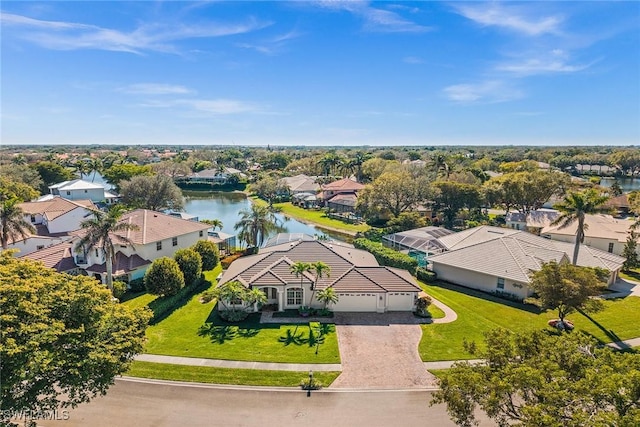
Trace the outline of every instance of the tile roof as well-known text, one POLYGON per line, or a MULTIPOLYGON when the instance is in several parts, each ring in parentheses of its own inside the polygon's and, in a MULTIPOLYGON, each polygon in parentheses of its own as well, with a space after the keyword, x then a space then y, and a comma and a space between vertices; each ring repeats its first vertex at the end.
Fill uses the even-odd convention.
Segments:
MULTIPOLYGON (((124 255, 122 252, 116 252, 115 261, 113 267, 113 275, 127 274, 143 266, 151 264, 151 261, 144 259, 137 254, 129 256, 124 255)), ((101 264, 95 264, 85 269, 93 273, 106 273, 106 262, 101 264)))
MULTIPOLYGON (((145 209, 139 209, 123 214, 121 221, 137 226, 135 230, 129 230, 118 233, 130 240, 135 245, 143 245, 198 231, 203 231, 203 237, 206 236, 206 230, 210 228, 210 225, 194 221, 179 218, 154 211, 145 209)), ((79 230, 73 233, 80 236, 84 234, 84 230, 79 230)), ((116 242, 119 241, 116 234, 112 235, 116 242)))
POLYGON ((480 226, 465 230, 439 238, 440 243, 448 250, 454 250, 490 240, 499 238, 517 233, 519 231, 511 229, 489 226, 480 226))
POLYGON ((73 190, 96 189, 103 189, 104 191, 104 186, 99 184, 94 183, 82 180, 83 179, 76 179, 72 180, 66 181, 49 186, 50 189, 57 189, 67 191, 73 190))
POLYGON ((353 193, 342 193, 334 196, 328 199, 328 203, 349 206, 355 206, 357 202, 357 195, 353 193))
POLYGON ((320 190, 320 185, 315 182, 315 179, 310 177, 303 174, 300 174, 295 176, 282 178, 282 182, 288 187, 290 191, 295 192, 306 192, 315 193, 319 188, 320 190))
MULTIPOLYGON (((456 248, 447 252, 432 256, 428 259, 434 264, 434 270, 441 264, 472 271, 522 282, 528 282, 529 272, 539 270, 542 264, 552 261, 570 260, 573 253, 574 244, 570 243, 555 241, 521 231, 506 233, 499 237, 484 234, 485 240, 480 242, 481 230, 471 233, 467 233, 467 239, 463 239, 456 248), (475 237, 476 241, 472 244, 464 244, 470 243, 469 239, 475 237)), ((587 246, 581 245, 577 264, 583 266, 605 268, 612 271, 620 269, 624 261, 622 257, 587 246)))
POLYGON ((506 217, 506 222, 524 222, 529 227, 535 227, 542 228, 551 224, 560 214, 557 210, 544 208, 533 211, 531 211, 525 221, 524 213, 517 212, 509 212, 506 217))
MULTIPOLYGON (((598 214, 600 215, 585 215, 585 237, 608 239, 612 239, 621 242, 625 242, 634 221, 623 219, 616 219, 609 215, 598 214)), ((577 230, 577 221, 566 227, 562 228, 558 225, 554 226, 549 225, 541 230, 541 235, 551 234, 562 235, 575 235, 577 230)))
POLYGON ((94 210, 98 209, 91 200, 81 200, 73 201, 57 196, 56 196, 51 199, 46 201, 26 202, 20 204, 19 206, 25 214, 30 215, 41 214, 50 220, 54 219, 71 211, 79 207, 85 209, 94 210))
POLYGON ((364 185, 357 182, 348 178, 343 178, 343 179, 327 184, 321 186, 322 190, 327 191, 332 190, 337 191, 335 190, 344 191, 358 191, 364 189, 364 185))
POLYGON ((221 279, 220 284, 234 280, 238 280, 246 286, 282 285, 302 282, 307 285, 315 280, 313 272, 307 273, 302 277, 296 277, 289 269, 297 261, 308 262, 322 261, 331 267, 330 276, 321 278, 317 284, 317 289, 323 289, 330 286, 341 292, 357 292, 418 291, 419 288, 409 273, 387 267, 380 267, 371 253, 341 244, 321 242, 316 240, 300 240, 262 249, 260 254, 240 258, 232 263, 221 279))
POLYGON ((73 255, 73 244, 70 242, 64 242, 27 254, 21 257, 42 262, 46 267, 55 269, 59 272, 65 272, 77 268, 73 255))

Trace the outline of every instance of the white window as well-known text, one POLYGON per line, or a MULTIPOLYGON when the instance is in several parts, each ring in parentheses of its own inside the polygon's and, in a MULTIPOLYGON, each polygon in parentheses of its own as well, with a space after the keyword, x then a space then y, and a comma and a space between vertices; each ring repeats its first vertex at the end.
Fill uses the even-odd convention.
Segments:
POLYGON ((160 241, 156 243, 156 249, 159 250, 157 251, 162 250, 162 242, 160 241))
POLYGON ((302 303, 302 299, 303 293, 302 289, 298 288, 287 289, 287 305, 301 305, 302 303))
POLYGON ((172 246, 177 246, 178 244, 178 239, 177 237, 173 237, 172 240, 172 246))
POLYGON ((497 281, 497 289, 503 290, 505 285, 504 278, 498 278, 497 281))

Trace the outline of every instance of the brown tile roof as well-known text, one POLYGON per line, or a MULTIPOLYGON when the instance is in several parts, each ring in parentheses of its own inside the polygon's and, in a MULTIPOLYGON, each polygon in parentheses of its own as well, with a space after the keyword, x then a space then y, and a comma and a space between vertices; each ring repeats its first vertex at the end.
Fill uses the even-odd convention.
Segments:
POLYGON ((73 255, 73 248, 71 242, 64 242, 24 255, 23 257, 33 260, 40 261, 48 268, 52 268, 60 272, 65 272, 77 268, 73 255))
POLYGON ((357 202, 357 195, 354 193, 342 193, 334 196, 328 199, 328 203, 349 206, 355 206, 357 202))
MULTIPOLYGON (((238 280, 246 286, 282 286, 286 284, 299 284, 301 279, 290 272, 290 266, 297 261, 308 262, 322 261, 331 267, 330 276, 321 278, 316 285, 318 290, 334 286, 338 292, 412 292, 420 290, 413 278, 408 272, 392 268, 379 266, 374 257, 368 252, 350 247, 317 241, 300 241, 266 248, 259 254, 240 258, 233 262, 220 281, 220 285, 233 280, 238 280)), ((314 279, 314 275, 311 271, 302 278, 303 284, 310 284, 314 279)))
MULTIPOLYGON (((120 252, 117 251, 113 268, 113 274, 115 275, 126 274, 139 268, 146 265, 151 264, 151 261, 145 260, 137 254, 133 254, 132 256, 127 256, 120 252)), ((106 262, 101 264, 95 264, 87 268, 87 271, 95 273, 106 273, 106 262)))
POLYGON ((322 190, 327 191, 332 190, 337 191, 335 190, 344 191, 358 191, 364 189, 364 185, 352 180, 348 178, 346 178, 327 184, 321 186, 322 190))
POLYGON ((19 205, 25 214, 30 215, 41 214, 51 220, 69 212, 79 207, 92 210, 98 210, 91 200, 81 200, 73 201, 57 196, 50 200, 35 202, 26 202, 19 205))
MULTIPOLYGON (((142 245, 184 235, 192 232, 203 231, 203 238, 207 235, 207 231, 210 225, 190 220, 185 220, 180 218, 154 211, 143 209, 139 209, 126 213, 122 217, 121 222, 126 222, 136 226, 136 230, 129 230, 118 233, 132 241, 134 245, 142 245)), ((84 235, 84 230, 80 230, 73 233, 80 236, 84 235)), ((113 235, 114 241, 119 242, 117 235, 113 235)))

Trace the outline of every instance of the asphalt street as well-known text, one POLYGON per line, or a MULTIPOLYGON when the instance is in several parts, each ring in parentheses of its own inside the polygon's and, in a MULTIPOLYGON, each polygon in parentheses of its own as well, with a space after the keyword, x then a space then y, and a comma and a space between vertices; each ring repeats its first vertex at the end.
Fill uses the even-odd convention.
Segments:
MULTIPOLYGON (((450 420, 443 405, 429 406, 431 392, 424 390, 401 391, 387 390, 364 391, 356 390, 312 391, 309 398, 304 390, 292 389, 227 387, 151 380, 118 379, 106 395, 69 411, 67 420, 38 421, 38 426, 53 427, 90 426, 97 427, 130 426, 134 427, 193 426, 312 426, 316 427, 365 426, 455 426, 450 420)), ((485 418, 481 426, 492 426, 485 418)))

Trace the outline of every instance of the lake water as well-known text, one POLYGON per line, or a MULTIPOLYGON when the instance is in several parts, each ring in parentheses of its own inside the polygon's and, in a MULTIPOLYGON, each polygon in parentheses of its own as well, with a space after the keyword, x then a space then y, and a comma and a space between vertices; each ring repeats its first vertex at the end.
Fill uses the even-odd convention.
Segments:
POLYGON ((622 188, 623 192, 627 192, 636 190, 640 190, 640 178, 630 178, 628 177, 622 178, 602 177, 600 184, 603 187, 611 187, 616 180, 619 182, 621 188, 622 188))
MULTIPOLYGON (((237 234, 233 227, 240 217, 239 212, 244 209, 250 209, 251 203, 244 193, 236 192, 205 192, 183 191, 185 198, 185 212, 198 216, 199 220, 206 219, 219 219, 223 224, 222 231, 229 234, 237 234)), ((287 217, 281 214, 276 214, 277 218, 288 233, 303 233, 311 235, 325 236, 338 240, 344 240, 345 236, 335 235, 332 233, 322 231, 312 226, 287 217)))

